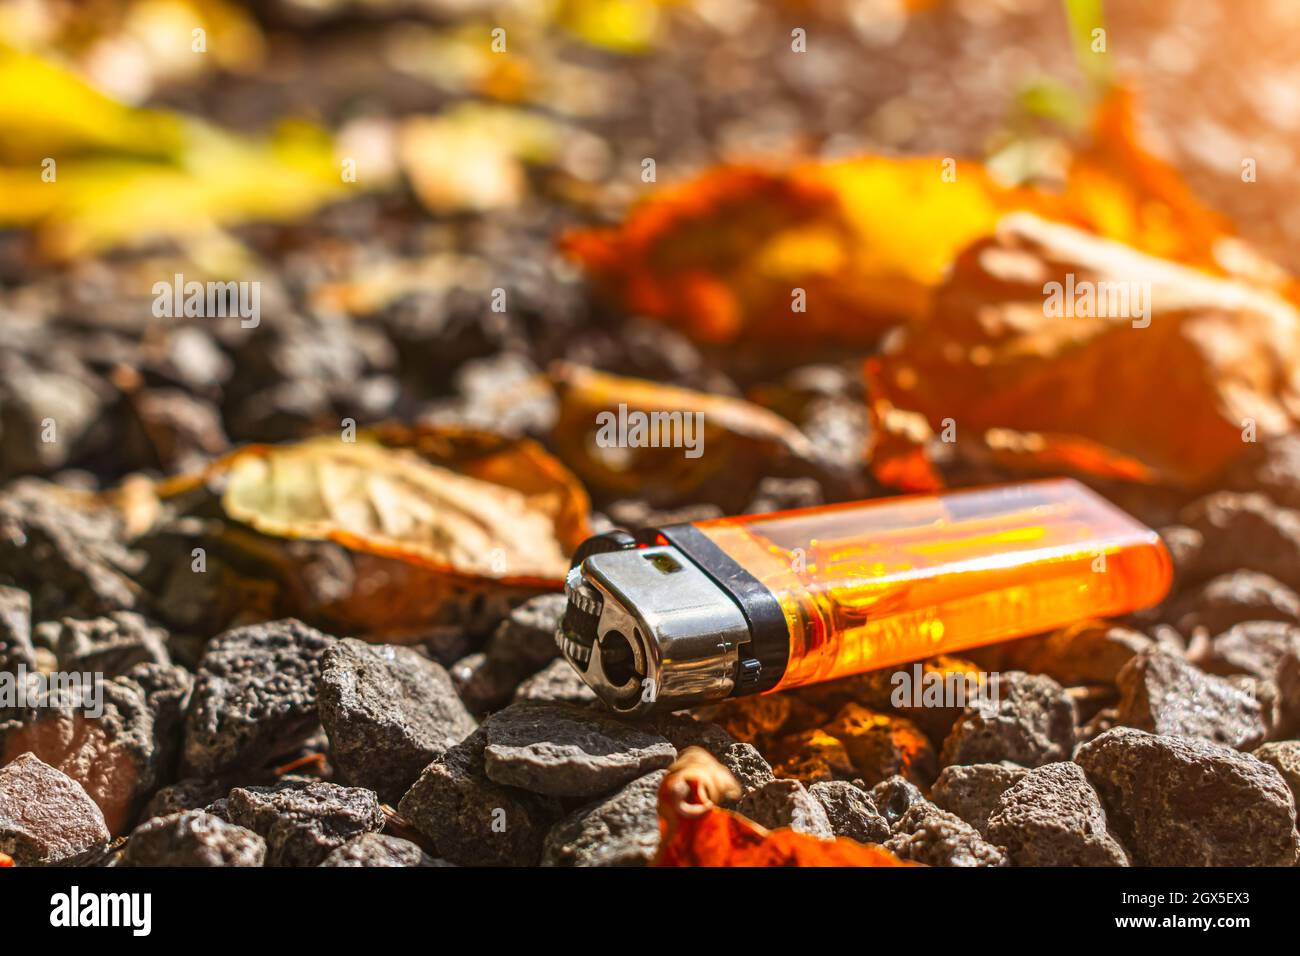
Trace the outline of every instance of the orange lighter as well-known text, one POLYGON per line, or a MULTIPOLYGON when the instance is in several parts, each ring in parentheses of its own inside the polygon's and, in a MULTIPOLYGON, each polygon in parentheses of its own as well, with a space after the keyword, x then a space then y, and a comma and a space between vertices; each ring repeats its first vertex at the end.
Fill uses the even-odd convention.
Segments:
POLYGON ((579 549, 566 583, 568 606, 556 640, 567 658, 597 694, 618 713, 637 716, 735 696, 790 688, 1046 631, 1078 620, 1125 613, 1161 601, 1171 583, 1171 561, 1157 534, 1074 480, 1049 480, 947 493, 894 498, 674 525, 638 533, 612 532, 591 538, 579 549))

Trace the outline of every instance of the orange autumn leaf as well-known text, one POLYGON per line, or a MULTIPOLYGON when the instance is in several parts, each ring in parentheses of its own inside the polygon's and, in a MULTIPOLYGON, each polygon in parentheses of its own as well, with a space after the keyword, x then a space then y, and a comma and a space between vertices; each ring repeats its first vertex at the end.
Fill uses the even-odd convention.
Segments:
MULTIPOLYGON (((989 458, 1004 466, 1191 485, 1207 481, 1243 452, 1242 429, 1250 422, 1261 438, 1293 429, 1300 414, 1300 313, 1275 292, 1164 261, 1026 213, 1005 219, 994 236, 965 251, 937 296, 935 318, 922 329, 904 330, 866 368, 877 424, 899 408, 923 419, 933 431, 955 427, 955 449, 967 458, 989 458)), ((876 446, 872 465, 886 474, 895 454, 913 462, 905 442, 876 446)))
POLYGON ((15 865, 12 857, 5 853, 0 852, 0 868, 11 867, 15 865))
POLYGON ((1063 187, 1009 187, 995 180, 981 164, 940 157, 864 157, 830 162, 808 161, 783 170, 731 165, 712 169, 685 183, 658 189, 632 208, 621 226, 574 231, 561 238, 562 248, 586 268, 602 291, 629 311, 658 317, 706 343, 733 343, 743 337, 762 341, 870 345, 895 323, 923 321, 930 314, 933 292, 962 248, 989 233, 1004 214, 1020 209, 1072 224, 1154 255, 1219 273, 1275 273, 1274 269, 1232 238, 1231 224, 1198 201, 1173 167, 1148 152, 1138 141, 1132 94, 1117 88, 1099 103, 1088 138, 1072 158, 1063 187))
POLYGON ((726 866, 889 867, 910 865, 882 847, 865 845, 843 837, 827 841, 788 829, 769 830, 740 815, 716 806, 719 801, 740 795, 736 780, 717 760, 698 746, 684 749, 660 785, 658 800, 661 839, 654 865, 664 867, 699 866, 711 867, 726 866))
MULTIPOLYGON (((1211 271, 1224 271, 1219 244, 1234 232, 1229 221, 1197 199, 1175 168, 1143 148, 1138 135, 1135 98, 1130 91, 1116 87, 1100 102, 1093 116, 1088 141, 1071 159, 1067 176, 1061 217, 1104 237, 1115 239, 1149 254, 1211 271)), ((1050 217, 1051 209, 1039 209, 1050 217)))
POLYGON ((897 159, 872 157, 828 163, 808 162, 784 172, 743 166, 716 168, 687 183, 659 190, 634 208, 620 227, 577 231, 562 237, 562 248, 586 267, 604 291, 632 311, 661 319, 708 343, 730 343, 743 336, 773 341, 800 339, 869 345, 897 319, 916 319, 926 311, 930 292, 959 248, 991 229, 999 216, 1019 202, 1023 191, 998 188, 980 166, 932 157, 897 159))

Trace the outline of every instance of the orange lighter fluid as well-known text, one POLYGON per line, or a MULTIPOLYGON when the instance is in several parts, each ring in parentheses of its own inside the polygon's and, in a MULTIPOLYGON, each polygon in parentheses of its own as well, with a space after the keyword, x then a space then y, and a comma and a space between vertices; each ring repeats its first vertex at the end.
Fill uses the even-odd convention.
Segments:
POLYGON ((580 547, 565 585, 569 603, 557 639, 566 657, 598 695, 620 714, 641 715, 734 696, 786 689, 1046 631, 1081 619, 1121 614, 1160 602, 1171 583, 1171 561, 1157 534, 1074 480, 1050 480, 924 496, 911 496, 674 525, 633 534, 619 531, 596 536, 580 547))

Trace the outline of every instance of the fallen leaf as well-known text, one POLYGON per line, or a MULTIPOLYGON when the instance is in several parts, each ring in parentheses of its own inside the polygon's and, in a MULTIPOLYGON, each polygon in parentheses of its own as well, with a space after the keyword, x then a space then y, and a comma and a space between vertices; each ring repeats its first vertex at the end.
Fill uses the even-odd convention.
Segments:
MULTIPOLYGON (((934 432, 954 428, 957 450, 965 456, 988 456, 1003 466, 1083 473, 1130 480, 1196 485, 1211 478, 1246 449, 1243 429, 1253 428, 1259 439, 1293 429, 1300 414, 1300 314, 1276 293, 1143 254, 1120 244, 1026 214, 1009 216, 992 236, 963 253, 936 299, 935 318, 923 327, 902 331, 866 367, 878 435, 886 432, 887 416, 901 410, 920 416, 934 432), (1084 308, 1087 294, 1096 296, 1096 305, 1084 308), (1057 291, 1060 310, 1050 306, 1057 291)), ((908 472, 894 457, 915 464, 904 444, 876 446, 872 462, 880 477, 908 472)))
POLYGON ((1176 169, 1142 147, 1138 134, 1135 96, 1128 90, 1116 86, 1103 98, 1092 116, 1090 134, 1084 147, 1073 156, 1067 175, 1060 218, 1152 255, 1211 271, 1226 272, 1220 253, 1221 243, 1234 234, 1230 222, 1198 200, 1176 169))
POLYGON ((191 236, 250 219, 273 220, 299 216, 344 190, 329 135, 310 125, 286 123, 268 140, 245 138, 179 114, 128 107, 102 95, 65 70, 43 60, 0 44, 0 195, 0 225, 34 229, 39 251, 51 259, 62 260, 129 242, 144 243, 163 237, 191 236), (55 161, 54 167, 42 166, 45 158, 55 161))
MULTIPOLYGON (((211 488, 218 488, 227 522, 208 520, 202 537, 184 544, 185 561, 193 544, 203 545, 215 567, 271 587, 258 606, 266 613, 295 616, 331 630, 383 642, 428 640, 431 630, 445 625, 472 631, 496 609, 562 586, 569 555, 590 535, 588 498, 575 476, 534 442, 466 428, 386 425, 359 432, 354 443, 323 437, 283 446, 253 445, 232 452, 201 473, 168 479, 153 486, 154 503, 136 486, 104 496, 122 512, 135 516, 134 531, 155 516, 211 515, 211 488), (327 587, 320 586, 320 552, 293 546, 298 541, 327 541, 343 546, 348 570, 327 587)), ((170 524, 157 526, 166 550, 170 524)))
POLYGON ((397 449, 366 441, 349 443, 330 436, 286 446, 253 446, 233 456, 227 464, 223 507, 229 516, 273 537, 331 540, 352 549, 392 557, 444 571, 484 578, 561 581, 568 567, 565 546, 557 533, 555 511, 539 506, 538 498, 499 481, 507 476, 498 472, 493 480, 468 475, 431 463, 410 449, 397 449))
POLYGON ((648 315, 677 326, 701 342, 726 344, 741 340, 870 346, 895 323, 924 321, 931 313, 933 292, 962 248, 991 232, 1002 215, 1019 209, 1066 222, 1148 253, 1223 274, 1269 275, 1280 286, 1286 277, 1234 238, 1230 223, 1198 201, 1174 168, 1144 149, 1138 140, 1133 95, 1116 88, 1098 104, 1086 142, 1072 155, 1061 187, 1008 186, 979 164, 942 157, 897 158, 873 157, 800 163, 783 170, 731 165, 712 169, 685 183, 658 188, 632 208, 619 226, 572 231, 561 238, 561 247, 587 269, 602 292, 629 312, 648 315))
POLYGON ((627 54, 644 52, 653 46, 660 36, 663 18, 661 8, 680 4, 684 0, 556 0, 553 15, 556 24, 588 45, 627 54))
POLYGON ((785 172, 748 167, 718 167, 685 184, 660 189, 634 208, 620 227, 574 231, 561 238, 562 247, 591 273, 603 290, 630 311, 663 319, 705 342, 730 343, 742 337, 771 341, 812 340, 859 345, 872 344, 894 321, 919 319, 928 309, 929 294, 960 247, 991 230, 1000 215, 1017 204, 1022 191, 998 188, 979 166, 935 157, 892 159, 874 157, 830 163, 805 163, 785 172))
POLYGON ((720 801, 741 793, 735 779, 718 761, 700 747, 690 747, 684 749, 659 786, 658 801, 661 840, 654 864, 661 867, 703 866, 708 867, 729 866, 886 867, 915 865, 902 861, 883 847, 860 844, 845 837, 824 840, 788 829, 769 830, 740 815, 716 806, 720 801))
POLYGON ((608 498, 641 498, 656 507, 670 507, 687 502, 711 501, 733 510, 743 506, 757 478, 818 457, 809 440, 788 420, 744 400, 608 374, 570 363, 556 363, 549 371, 560 401, 559 415, 550 439, 559 458, 594 492, 608 498))

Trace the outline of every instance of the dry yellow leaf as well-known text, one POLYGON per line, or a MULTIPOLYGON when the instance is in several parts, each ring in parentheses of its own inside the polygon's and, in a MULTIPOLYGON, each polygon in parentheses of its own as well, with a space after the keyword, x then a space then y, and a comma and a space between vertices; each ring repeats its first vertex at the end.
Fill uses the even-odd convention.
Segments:
POLYGON ((335 541, 349 547, 467 574, 491 578, 561 578, 569 565, 551 517, 532 507, 527 495, 515 489, 463 475, 428 462, 408 450, 322 438, 284 447, 266 447, 237 456, 230 464, 222 503, 228 515, 270 535, 335 541))

